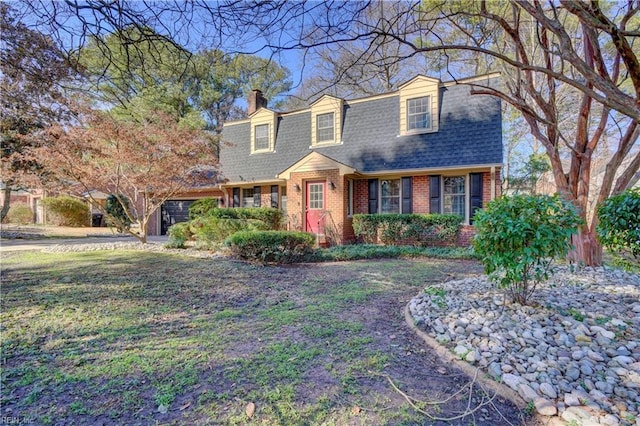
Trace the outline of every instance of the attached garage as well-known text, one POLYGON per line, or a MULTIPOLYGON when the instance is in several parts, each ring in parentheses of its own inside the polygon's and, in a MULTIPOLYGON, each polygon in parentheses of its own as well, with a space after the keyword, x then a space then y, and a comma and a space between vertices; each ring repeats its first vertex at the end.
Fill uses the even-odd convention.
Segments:
POLYGON ((189 206, 196 200, 193 199, 189 200, 169 200, 163 203, 161 207, 160 217, 161 221, 160 226, 160 235, 166 235, 169 227, 176 223, 185 222, 189 220, 189 206))

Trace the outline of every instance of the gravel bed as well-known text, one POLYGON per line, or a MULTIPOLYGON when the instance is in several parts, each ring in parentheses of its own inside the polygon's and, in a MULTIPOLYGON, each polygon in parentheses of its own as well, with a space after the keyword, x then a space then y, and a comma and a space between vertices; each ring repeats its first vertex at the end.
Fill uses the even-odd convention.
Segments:
POLYGON ((512 388, 540 414, 560 417, 571 424, 586 425, 640 425, 640 276, 618 270, 602 268, 584 268, 576 273, 564 267, 558 269, 553 277, 539 288, 533 298, 533 307, 505 302, 503 293, 492 286, 486 276, 450 282, 426 288, 424 292, 411 300, 409 308, 416 324, 461 359, 483 369, 488 375, 512 388))
POLYGON ((91 243, 87 244, 59 244, 50 246, 41 250, 44 252, 56 253, 73 252, 81 252, 105 250, 141 250, 155 252, 161 252, 179 254, 199 258, 210 258, 215 259, 227 257, 223 254, 218 252, 210 252, 201 250, 189 249, 172 249, 166 248, 161 244, 150 243, 144 244, 137 242, 120 242, 91 243))

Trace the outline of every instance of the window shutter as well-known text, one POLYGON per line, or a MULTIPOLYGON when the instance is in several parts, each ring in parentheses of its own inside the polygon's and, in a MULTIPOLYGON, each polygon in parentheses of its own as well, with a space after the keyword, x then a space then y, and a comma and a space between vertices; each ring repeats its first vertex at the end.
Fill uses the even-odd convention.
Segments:
POLYGON ((470 173, 470 210, 469 215, 470 223, 473 224, 473 218, 475 214, 476 210, 483 208, 482 201, 483 190, 482 173, 470 173))
POLYGON ((402 177, 402 206, 401 213, 408 214, 412 213, 412 177, 402 177))
POLYGON ((441 183, 440 185, 441 177, 438 175, 430 176, 430 208, 429 213, 441 213, 441 194, 440 196, 441 188, 441 183))
POLYGON ((261 207, 261 187, 259 186, 255 186, 254 189, 254 207, 261 207))
POLYGON ((240 206, 240 188, 238 187, 234 187, 233 190, 233 194, 232 207, 236 208, 240 206))
POLYGON ((271 207, 274 208, 278 208, 278 185, 272 185, 271 188, 271 207))
POLYGON ((368 184, 368 213, 373 214, 378 213, 378 179, 369 179, 368 184))

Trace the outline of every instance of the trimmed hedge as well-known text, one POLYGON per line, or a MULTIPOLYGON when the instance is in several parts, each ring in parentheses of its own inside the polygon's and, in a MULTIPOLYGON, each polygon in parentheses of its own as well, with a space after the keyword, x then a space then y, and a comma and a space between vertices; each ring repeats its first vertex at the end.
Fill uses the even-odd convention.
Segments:
POLYGON ((460 216, 454 215, 432 214, 357 214, 352 217, 355 236, 368 244, 401 245, 409 245, 423 247, 434 245, 456 245, 463 220, 460 216))
POLYGON ((59 197, 43 198, 43 204, 48 208, 48 218, 50 223, 60 226, 79 227, 90 226, 90 211, 87 204, 75 198, 67 196, 57 196, 59 197))
POLYGON ((285 231, 242 231, 234 234, 227 239, 226 244, 231 250, 232 255, 241 259, 262 263, 291 263, 303 261, 313 253, 313 245, 315 241, 315 235, 303 232, 285 231))

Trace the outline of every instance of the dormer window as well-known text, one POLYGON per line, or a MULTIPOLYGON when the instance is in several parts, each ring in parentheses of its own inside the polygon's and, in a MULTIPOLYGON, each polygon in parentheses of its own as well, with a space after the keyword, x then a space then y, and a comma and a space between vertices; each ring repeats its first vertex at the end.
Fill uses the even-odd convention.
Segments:
POLYGON ((429 129, 431 126, 431 122, 430 113, 431 109, 429 96, 410 99, 407 100, 407 131, 429 129))
POLYGON ((269 124, 262 124, 260 125, 256 125, 254 129, 255 133, 254 144, 254 151, 264 151, 270 149, 269 132, 269 124))
POLYGON ((330 142, 334 141, 334 114, 332 111, 331 113, 319 114, 317 116, 317 140, 319 143, 326 142, 330 142))
POLYGON ((311 105, 311 144, 310 148, 329 146, 342 143, 342 137, 341 133, 344 103, 342 99, 337 98, 327 95, 325 95, 311 105))
POLYGON ((439 102, 440 84, 439 80, 424 76, 418 76, 399 87, 399 101, 400 117, 399 136, 424 133, 431 133, 439 131, 439 102))

